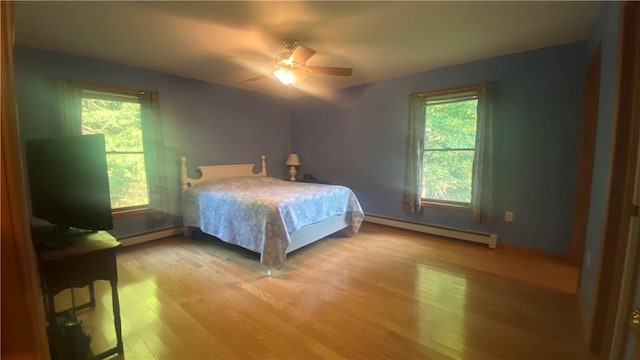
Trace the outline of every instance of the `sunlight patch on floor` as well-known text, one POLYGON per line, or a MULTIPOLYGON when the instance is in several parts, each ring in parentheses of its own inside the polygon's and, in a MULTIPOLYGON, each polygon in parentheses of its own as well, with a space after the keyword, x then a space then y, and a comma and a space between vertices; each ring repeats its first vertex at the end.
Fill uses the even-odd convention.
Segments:
POLYGON ((427 345, 433 345, 434 342, 445 345, 452 349, 463 349, 465 345, 465 312, 467 284, 467 280, 464 276, 448 273, 436 268, 419 263, 416 267, 416 295, 418 299, 417 320, 417 325, 420 341, 427 345))

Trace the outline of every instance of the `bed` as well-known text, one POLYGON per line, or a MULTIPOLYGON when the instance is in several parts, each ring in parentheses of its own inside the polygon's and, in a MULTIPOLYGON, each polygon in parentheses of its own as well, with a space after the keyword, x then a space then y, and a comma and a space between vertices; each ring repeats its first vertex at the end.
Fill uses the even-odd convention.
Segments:
POLYGON ((281 269, 284 264, 287 254, 339 231, 343 231, 347 235, 357 234, 364 217, 361 207, 354 193, 348 188, 343 186, 293 182, 267 176, 266 158, 263 154, 259 173, 253 173, 254 164, 244 164, 201 166, 197 168, 202 177, 196 179, 188 177, 185 157, 181 158, 182 199, 184 232, 189 237, 192 229, 196 228, 225 242, 237 245, 260 254, 260 262, 266 266, 269 273, 273 269, 281 269))

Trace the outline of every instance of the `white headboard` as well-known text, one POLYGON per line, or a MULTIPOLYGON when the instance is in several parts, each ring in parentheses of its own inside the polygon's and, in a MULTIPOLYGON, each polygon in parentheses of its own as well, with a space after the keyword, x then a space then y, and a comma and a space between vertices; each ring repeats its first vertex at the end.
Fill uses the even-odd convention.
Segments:
POLYGON ((266 161, 266 156, 261 154, 261 170, 258 174, 253 173, 254 164, 241 164, 200 166, 196 168, 202 173, 201 178, 194 179, 187 177, 186 159, 185 155, 181 157, 181 175, 182 189, 186 191, 189 187, 201 182, 220 178, 240 176, 267 176, 266 161))

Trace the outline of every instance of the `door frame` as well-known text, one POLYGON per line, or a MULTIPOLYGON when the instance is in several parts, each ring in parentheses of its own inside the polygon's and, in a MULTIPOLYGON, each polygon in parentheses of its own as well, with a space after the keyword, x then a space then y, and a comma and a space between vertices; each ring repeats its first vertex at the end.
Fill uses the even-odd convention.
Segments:
POLYGON ((0 241, 3 263, 2 261, 2 347, 0 356, 9 358, 32 359, 48 359, 50 355, 45 328, 46 323, 37 265, 37 258, 31 240, 29 224, 29 216, 23 171, 18 122, 16 108, 14 83, 13 50, 14 40, 13 1, 0 1, 0 23, 2 43, 1 59, 2 77, 0 133, 1 163, 0 179, 2 184, 1 215, 2 221, 0 241))
POLYGON ((578 267, 582 267, 585 245, 585 239, 588 223, 588 217, 591 195, 593 166, 595 154, 599 103, 600 79, 602 47, 601 42, 590 56, 584 72, 585 77, 583 93, 583 105, 577 173, 574 200, 574 205, 569 252, 566 259, 569 264, 578 267))
POLYGON ((633 297, 633 291, 628 291, 628 281, 635 284, 639 258, 637 252, 628 253, 629 248, 637 247, 638 239, 629 239, 628 234, 631 216, 638 215, 638 208, 631 203, 635 182, 636 163, 638 155, 638 136, 640 124, 640 20, 636 14, 640 3, 632 1, 620 3, 616 100, 614 118, 614 135, 609 193, 602 243, 601 264, 589 341, 589 350, 594 354, 604 358, 619 358, 624 352, 629 331, 629 315, 633 297))

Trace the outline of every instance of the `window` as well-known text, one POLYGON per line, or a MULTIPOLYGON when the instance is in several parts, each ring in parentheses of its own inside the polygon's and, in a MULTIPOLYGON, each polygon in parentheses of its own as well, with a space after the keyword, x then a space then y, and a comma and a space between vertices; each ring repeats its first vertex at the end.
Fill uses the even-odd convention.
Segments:
POLYGON ((423 201, 467 206, 471 203, 473 166, 476 144, 477 111, 478 99, 476 95, 467 93, 455 94, 443 96, 425 97, 425 125, 422 173, 422 187, 421 197, 423 201))
POLYGON ((149 203, 149 195, 145 165, 145 150, 143 144, 142 107, 139 93, 134 91, 106 91, 81 88, 81 128, 82 134, 90 134, 103 133, 105 137, 112 209, 118 211, 145 208, 149 203))
POLYGON ((415 214, 421 212, 423 205, 470 210, 472 220, 479 222, 491 222, 493 215, 493 141, 492 83, 485 83, 463 87, 429 92, 412 93, 409 100, 409 123, 406 153, 405 186, 402 202, 403 210, 415 214))

